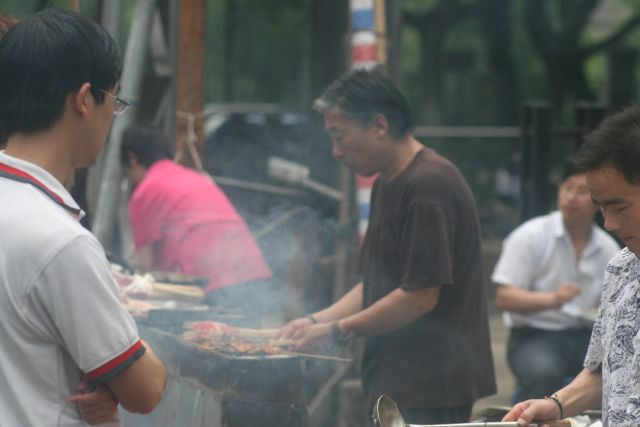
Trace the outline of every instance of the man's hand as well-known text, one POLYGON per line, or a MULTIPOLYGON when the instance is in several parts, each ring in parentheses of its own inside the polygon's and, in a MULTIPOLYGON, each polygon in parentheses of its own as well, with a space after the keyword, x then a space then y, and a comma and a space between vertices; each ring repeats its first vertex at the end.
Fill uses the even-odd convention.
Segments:
POLYGON ((302 317, 293 320, 287 323, 280 331, 278 338, 284 340, 297 340, 301 338, 304 334, 306 328, 310 327, 314 324, 312 320, 307 317, 302 317))
MULTIPOLYGON (((69 399, 77 405, 81 417, 88 423, 93 425, 112 420, 116 416, 118 403, 109 389, 105 385, 100 385, 91 392, 73 395, 69 399)), ((87 384, 83 380, 78 387, 81 389, 85 388, 87 384)))
POLYGON ((311 349, 325 343, 329 343, 332 338, 332 323, 321 323, 319 324, 314 324, 301 330, 301 332, 298 338, 294 339, 294 343, 291 348, 294 350, 306 350, 311 349))
MULTIPOLYGON (((542 422, 558 420, 560 416, 559 409, 555 403, 549 399, 537 399, 533 400, 528 400, 517 404, 506 414, 502 420, 503 422, 510 421, 517 421, 519 426, 529 426, 534 420, 538 420, 542 422)), ((541 423, 539 427, 544 427, 548 424, 541 423)))
POLYGON ((570 301, 583 291, 579 286, 574 283, 563 283, 556 289, 554 297, 558 307, 570 301))

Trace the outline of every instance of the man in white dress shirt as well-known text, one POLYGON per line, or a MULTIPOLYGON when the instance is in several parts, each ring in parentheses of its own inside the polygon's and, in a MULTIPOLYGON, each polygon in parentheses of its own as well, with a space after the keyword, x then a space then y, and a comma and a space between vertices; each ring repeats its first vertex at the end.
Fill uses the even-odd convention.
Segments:
POLYGON ((517 379, 521 399, 540 398, 551 393, 561 387, 565 378, 577 375, 581 370, 591 334, 592 321, 585 319, 589 313, 592 317, 599 304, 604 273, 607 263, 620 249, 615 240, 593 222, 597 207, 591 199, 585 173, 577 171, 572 160, 566 160, 564 176, 557 193, 557 211, 529 220, 514 230, 504 242, 502 252, 491 278, 498 285, 496 293, 497 306, 504 310, 503 317, 506 325, 510 330, 507 353, 510 367, 517 379))

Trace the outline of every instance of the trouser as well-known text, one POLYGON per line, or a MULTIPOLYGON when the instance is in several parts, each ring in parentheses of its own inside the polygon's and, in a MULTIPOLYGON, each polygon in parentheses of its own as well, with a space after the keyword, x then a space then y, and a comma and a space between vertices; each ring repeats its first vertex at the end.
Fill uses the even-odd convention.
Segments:
MULTIPOLYGON (((443 424, 468 423, 471 415, 472 404, 453 407, 419 408, 401 409, 401 413, 404 420, 405 424, 443 424)), ((369 425, 371 427, 375 427, 373 422, 370 418, 369 425)))
POLYGON ((564 378, 576 376, 582 369, 591 334, 591 328, 584 328, 556 331, 552 331, 530 328, 515 328, 511 330, 508 344, 507 355, 509 365, 516 378, 520 391, 519 400, 544 397, 550 395, 562 387, 564 378))

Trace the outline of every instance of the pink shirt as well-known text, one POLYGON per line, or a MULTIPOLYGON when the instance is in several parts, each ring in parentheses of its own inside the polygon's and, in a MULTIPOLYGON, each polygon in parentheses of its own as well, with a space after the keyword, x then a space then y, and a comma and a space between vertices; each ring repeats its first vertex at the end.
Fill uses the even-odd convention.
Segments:
POLYGON ((206 291, 244 282, 271 278, 271 272, 245 223, 220 188, 206 176, 168 160, 161 160, 151 166, 143 180, 134 191, 129 204, 129 212, 135 247, 140 248, 151 245, 154 256, 154 269, 207 277, 210 281, 206 291))

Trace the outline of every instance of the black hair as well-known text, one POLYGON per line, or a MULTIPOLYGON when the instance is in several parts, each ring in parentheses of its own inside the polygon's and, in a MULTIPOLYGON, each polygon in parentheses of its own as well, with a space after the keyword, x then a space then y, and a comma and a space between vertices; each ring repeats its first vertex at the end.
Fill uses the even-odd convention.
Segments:
POLYGON ((105 30, 89 19, 71 11, 49 8, 23 19, 9 30, 0 41, 0 92, 2 98, 0 104, 0 133, 8 137, 15 132, 32 133, 51 128, 62 116, 66 99, 69 94, 79 89, 82 84, 90 82, 92 94, 98 104, 102 104, 105 95, 100 90, 110 90, 115 86, 121 76, 122 62, 115 42, 105 30))
POLYGON ((120 158, 123 165, 128 165, 128 153, 134 153, 143 167, 148 168, 154 163, 160 160, 172 158, 172 149, 166 136, 160 129, 154 126, 146 125, 136 125, 128 128, 122 133, 120 158))
POLYGON ((585 172, 577 167, 576 162, 574 157, 569 157, 564 160, 563 165, 563 172, 561 178, 561 182, 565 181, 569 178, 575 175, 585 174, 585 172))
POLYGON ((586 172, 608 166, 619 170, 630 184, 636 185, 640 183, 640 108, 632 106, 604 119, 597 128, 586 135, 576 155, 576 165, 578 169, 586 172))
POLYGON ((412 130, 412 118, 411 111, 405 98, 391 80, 379 69, 370 70, 356 69, 346 74, 331 84, 320 97, 314 103, 314 108, 322 114, 334 108, 365 126, 370 125, 378 114, 385 115, 389 124, 389 129, 392 136, 399 139, 404 137, 412 130))

